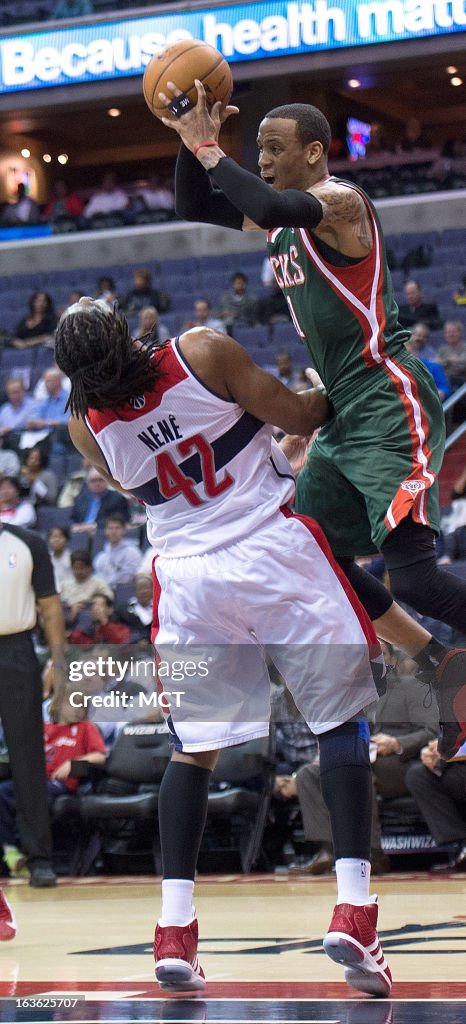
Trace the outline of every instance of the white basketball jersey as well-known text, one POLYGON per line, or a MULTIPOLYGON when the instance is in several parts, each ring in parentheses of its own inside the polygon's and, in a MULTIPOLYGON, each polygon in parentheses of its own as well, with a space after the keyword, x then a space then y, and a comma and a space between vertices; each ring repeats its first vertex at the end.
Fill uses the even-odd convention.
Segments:
POLYGON ((147 514, 149 542, 161 556, 176 557, 200 554, 231 544, 260 526, 282 506, 290 502, 294 495, 294 479, 288 461, 272 437, 272 428, 245 411, 235 402, 219 396, 199 381, 180 350, 176 339, 155 351, 153 358, 160 373, 153 390, 134 399, 119 409, 87 412, 86 423, 102 453, 112 477, 145 504, 147 514))

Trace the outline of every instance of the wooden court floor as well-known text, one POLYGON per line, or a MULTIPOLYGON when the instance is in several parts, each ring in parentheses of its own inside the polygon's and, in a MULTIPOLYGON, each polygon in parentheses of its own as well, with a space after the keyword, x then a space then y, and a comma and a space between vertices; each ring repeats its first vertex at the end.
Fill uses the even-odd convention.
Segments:
POLYGON ((196 907, 200 925, 200 958, 209 984, 200 998, 165 997, 154 980, 152 952, 153 930, 159 906, 159 880, 150 877, 62 879, 53 890, 33 890, 23 880, 5 886, 18 922, 17 939, 0 946, 0 1021, 45 1024, 52 1021, 98 1022, 164 1021, 244 1024, 252 1022, 339 1024, 466 1024, 466 875, 447 876, 395 874, 376 879, 380 905, 379 932, 395 981, 391 1001, 362 997, 345 985, 341 968, 327 958, 320 948, 334 902, 334 880, 261 876, 201 876, 196 887, 196 907))

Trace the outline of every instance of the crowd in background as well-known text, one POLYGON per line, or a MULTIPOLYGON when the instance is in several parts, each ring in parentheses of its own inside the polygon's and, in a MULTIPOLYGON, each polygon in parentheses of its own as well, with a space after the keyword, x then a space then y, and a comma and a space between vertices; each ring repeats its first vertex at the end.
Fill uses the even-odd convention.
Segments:
MULTIPOLYGON (((92 229, 174 219, 174 195, 171 185, 172 177, 155 174, 147 181, 121 183, 115 171, 108 169, 103 174, 100 187, 93 191, 71 188, 62 177, 54 182, 47 202, 41 206, 29 195, 23 181, 18 184, 14 201, 4 203, 0 211, 0 225, 4 228, 29 225, 48 224, 57 232, 92 229)), ((411 117, 400 137, 389 139, 389 134, 378 125, 374 127, 364 160, 351 161, 344 138, 337 135, 332 140, 329 156, 330 171, 364 187, 374 199, 390 196, 466 187, 466 136, 459 135, 448 140, 441 149, 435 147, 425 135, 419 121, 411 117)))
MULTIPOLYGON (((4 400, 0 407, 0 520, 38 530, 46 539, 64 612, 67 642, 89 652, 91 661, 114 647, 131 652, 140 663, 154 663, 150 637, 152 614, 151 550, 147 544, 142 506, 110 488, 98 470, 86 464, 73 449, 67 432, 69 383, 51 361, 31 391, 14 371, 4 382, 4 400)), ((464 819, 464 807, 456 795, 447 795, 449 775, 464 775, 464 765, 446 766, 440 763, 436 748, 436 706, 425 709, 422 689, 412 681, 412 693, 419 699, 403 704, 410 692, 398 687, 414 669, 390 650, 394 670, 390 678, 390 701, 379 708, 373 720, 374 792, 381 797, 414 793, 435 841, 455 844, 455 867, 465 866, 466 828, 457 824, 464 819), (432 784, 442 799, 433 800, 432 784)), ((333 864, 326 813, 319 789, 316 743, 302 722, 282 723, 276 706, 278 764, 268 837, 271 862, 291 861, 290 870, 314 874, 330 871, 333 864), (300 812, 308 850, 300 856, 292 846, 293 823, 300 812)), ((400 322, 413 331, 408 347, 432 369, 442 398, 466 380, 466 346, 461 321, 443 320, 437 307, 411 277, 404 283, 404 303, 400 304, 400 322), (442 332, 441 344, 431 345, 429 332, 442 332)), ((238 270, 231 273, 229 286, 211 299, 201 295, 194 301, 193 316, 182 326, 205 325, 234 334, 236 328, 275 319, 289 322, 287 309, 265 262, 262 269, 263 294, 250 290, 247 275, 238 270)), ((125 310, 135 326, 135 335, 167 336, 160 318, 170 309, 171 296, 153 285, 150 271, 140 267, 119 294, 111 277, 103 275, 96 281, 95 296, 125 310)), ((11 347, 48 350, 53 361, 54 332, 59 314, 50 294, 36 290, 10 341, 11 347)), ((455 480, 451 508, 444 519, 443 560, 463 557, 466 552, 466 470, 455 480)), ((266 363, 286 386, 298 390, 309 385, 302 365, 296 367, 287 348, 263 350, 266 363)), ((88 715, 97 725, 103 748, 93 739, 92 751, 98 762, 112 747, 126 718, 111 711, 88 715)), ((381 849, 381 832, 376 800, 373 827, 373 857, 375 870, 386 871, 390 866, 381 849)), ((154 684, 149 672, 135 678, 134 671, 118 682, 117 691, 133 694, 154 684)), ((4 844, 5 862, 13 874, 25 870, 20 851, 12 840, 11 825, 4 844)), ((104 695, 115 690, 116 680, 97 671, 85 683, 90 693, 104 695)), ((44 687, 47 695, 47 654, 40 628, 36 640, 44 659, 44 687)), ((463 297, 464 282, 452 287, 452 304, 463 297)), ((373 564, 368 569, 383 575, 384 565, 373 564)), ((75 302, 81 294, 78 288, 68 299, 75 302)), ((50 781, 68 783, 59 775, 50 781)))

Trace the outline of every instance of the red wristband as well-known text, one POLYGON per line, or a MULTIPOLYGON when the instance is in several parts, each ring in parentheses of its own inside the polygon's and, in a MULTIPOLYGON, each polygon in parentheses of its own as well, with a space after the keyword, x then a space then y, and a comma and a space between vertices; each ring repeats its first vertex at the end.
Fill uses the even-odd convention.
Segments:
POLYGON ((218 146, 218 141, 210 139, 201 142, 195 145, 193 149, 193 155, 196 157, 199 150, 204 147, 213 147, 218 146))

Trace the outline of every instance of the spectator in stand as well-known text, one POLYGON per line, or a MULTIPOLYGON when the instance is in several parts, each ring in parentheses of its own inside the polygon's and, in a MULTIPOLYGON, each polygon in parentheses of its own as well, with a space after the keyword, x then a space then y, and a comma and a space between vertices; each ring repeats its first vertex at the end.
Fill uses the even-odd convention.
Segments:
POLYGON ((42 505, 55 505, 58 490, 58 483, 56 475, 52 470, 48 469, 48 456, 39 446, 27 450, 21 470, 19 480, 23 493, 28 495, 35 507, 42 505))
POLYGON ((95 532, 96 528, 103 528, 108 517, 115 513, 120 514, 125 523, 129 521, 130 515, 128 503, 126 499, 121 493, 109 488, 107 481, 97 469, 92 467, 88 470, 86 480, 74 502, 71 513, 72 531, 90 534, 95 532))
POLYGON ((416 324, 420 321, 427 324, 431 329, 435 330, 442 326, 442 322, 437 305, 434 303, 425 303, 423 292, 418 282, 412 278, 404 283, 404 293, 406 302, 399 305, 399 323, 405 327, 410 327, 416 324))
POLYGON ((77 17, 82 17, 87 15, 93 13, 95 9, 92 0, 57 0, 49 15, 49 18, 55 20, 69 19, 77 17))
POLYGON ((115 513, 106 518, 105 531, 107 541, 102 551, 98 553, 94 559, 94 570, 99 575, 113 588, 120 583, 131 582, 137 572, 141 557, 141 552, 139 547, 125 536, 127 524, 122 516, 115 513))
POLYGON ((83 212, 84 218, 88 221, 94 217, 99 215, 104 216, 116 212, 124 212, 128 206, 129 202, 128 197, 124 191, 118 185, 118 180, 115 172, 106 172, 102 180, 101 188, 90 199, 86 205, 83 212))
POLYGON ((90 467, 88 460, 83 459, 80 467, 71 473, 65 482, 58 496, 57 503, 57 508, 71 508, 74 504, 76 498, 80 492, 85 482, 88 471, 90 467))
POLYGON ((5 476, 18 477, 20 472, 20 462, 18 456, 15 451, 3 449, 4 441, 4 436, 0 431, 0 479, 5 476))
POLYGON ((291 320, 290 310, 282 291, 277 281, 268 257, 265 257, 262 265, 261 278, 262 285, 269 290, 269 295, 262 298, 258 299, 257 312, 257 318, 261 324, 271 324, 277 322, 285 322, 291 320))
POLYGON ((388 136, 386 127, 379 123, 371 123, 370 141, 366 147, 366 158, 370 163, 370 158, 376 157, 380 157, 384 158, 393 153, 393 146, 388 136))
POLYGON ((430 328, 426 323, 418 322, 412 326, 411 334, 411 338, 415 343, 417 354, 422 358, 431 361, 436 360, 438 351, 437 346, 430 343, 430 328))
POLYGON ((275 360, 278 378, 285 386, 294 391, 305 390, 306 386, 302 379, 301 372, 295 369, 290 355, 287 350, 283 349, 276 353, 275 360))
POLYGON ((466 468, 461 471, 458 477, 454 481, 450 497, 452 501, 461 498, 466 498, 466 468))
POLYGON ((110 306, 112 307, 116 304, 120 305, 120 299, 116 292, 115 283, 112 277, 108 276, 103 276, 97 279, 97 293, 96 298, 106 302, 110 306))
POLYGON ((20 446, 26 448, 33 447, 40 441, 47 437, 52 454, 61 454, 65 451, 71 449, 71 444, 66 426, 69 418, 69 412, 64 410, 68 400, 68 391, 63 385, 62 373, 57 369, 52 367, 44 372, 44 378, 46 397, 37 403, 32 415, 26 424, 27 433, 22 435, 20 446))
POLYGON ((183 326, 183 332, 194 327, 207 327, 220 332, 227 333, 226 324, 219 318, 212 315, 213 311, 207 298, 202 297, 194 301, 194 318, 187 321, 183 326))
POLYGON ((452 504, 448 513, 442 516, 441 525, 445 556, 451 561, 459 560, 466 557, 466 469, 464 469, 454 481, 450 497, 452 504))
POLYGON ((38 290, 33 293, 29 300, 29 314, 22 318, 15 328, 15 338, 11 344, 18 349, 30 348, 39 345, 46 345, 53 348, 53 337, 57 322, 57 316, 51 296, 46 292, 38 290))
MULTIPOLYGON (((44 722, 43 731, 48 804, 50 810, 58 797, 67 793, 76 794, 79 786, 79 778, 72 775, 72 761, 85 761, 96 764, 104 764, 106 757, 106 747, 97 726, 86 720, 87 708, 74 707, 69 699, 74 687, 66 693, 57 710, 55 722, 44 722)), ((0 844, 3 848, 4 858, 7 863, 21 863, 22 853, 17 847, 16 804, 15 786, 13 780, 0 781, 0 844)))
POLYGON ((403 153, 410 152, 415 152, 419 150, 428 150, 432 149, 432 145, 431 141, 423 132, 421 123, 417 118, 411 117, 406 123, 405 130, 401 138, 397 149, 403 153))
MULTIPOLYGON (((377 809, 376 794, 389 799, 407 794, 406 776, 409 766, 426 743, 435 738, 439 729, 438 710, 434 700, 427 708, 423 689, 413 676, 398 675, 398 657, 391 646, 382 642, 385 661, 390 668, 387 678, 387 692, 380 699, 374 709, 371 741, 374 754, 372 765, 374 791, 372 829, 372 870, 380 871, 388 866, 381 852, 380 826, 377 809)), ((334 861, 328 812, 321 794, 318 763, 305 766, 293 777, 281 780, 281 792, 284 799, 297 795, 301 808, 306 838, 320 844, 317 853, 305 863, 297 864, 292 873, 322 874, 331 871, 334 861)))
POLYGON ((22 378, 11 377, 6 380, 6 393, 9 400, 0 407, 0 435, 10 443, 10 439, 9 435, 12 433, 18 433, 25 428, 28 421, 35 406, 34 400, 31 396, 26 394, 26 390, 22 378))
POLYGON ((414 328, 411 337, 405 344, 407 350, 418 357, 428 369, 434 379, 442 403, 451 393, 451 388, 444 371, 438 362, 432 359, 426 358, 424 354, 424 345, 422 341, 422 330, 426 331, 428 337, 429 329, 426 325, 422 324, 415 325, 417 333, 414 328))
POLYGON ((52 185, 52 197, 45 207, 42 215, 45 220, 52 222, 65 218, 71 218, 75 220, 78 225, 83 213, 84 203, 81 197, 76 193, 69 191, 67 183, 63 179, 59 179, 52 185))
POLYGON ((104 594, 113 599, 113 592, 103 579, 93 574, 91 556, 87 550, 83 549, 71 552, 71 562, 72 578, 63 582, 60 595, 65 611, 65 620, 68 625, 73 625, 81 612, 85 610, 97 593, 104 594))
POLYGON ((463 327, 461 321, 447 320, 444 325, 444 336, 445 342, 438 350, 437 357, 440 364, 444 370, 453 388, 459 387, 466 379, 466 342, 464 338, 463 327))
POLYGON ((135 578, 135 595, 129 599, 125 605, 118 605, 116 609, 117 619, 130 627, 132 642, 143 642, 150 645, 153 613, 153 596, 152 579, 150 575, 138 573, 135 578))
POLYGON ((40 207, 27 193, 26 186, 21 181, 17 187, 17 197, 15 202, 7 204, 2 211, 1 221, 4 226, 14 226, 38 224, 40 220, 40 207))
POLYGON ((92 600, 90 611, 81 614, 76 625, 69 634, 69 640, 70 644, 93 645, 101 643, 118 644, 127 644, 131 642, 131 634, 129 626, 123 623, 115 621, 113 599, 103 593, 97 593, 92 600))
POLYGON ((220 316, 224 322, 229 334, 234 334, 234 326, 251 326, 257 321, 257 297, 248 291, 248 278, 242 271, 236 271, 231 278, 231 287, 229 291, 221 294, 218 307, 220 316))
POLYGON ((152 287, 152 276, 150 270, 145 268, 140 268, 135 271, 133 275, 133 286, 127 293, 123 300, 122 306, 127 315, 131 315, 140 313, 143 307, 151 305, 155 307, 158 312, 164 312, 168 310, 170 305, 170 297, 163 292, 152 287))
POLYGON ((406 778, 406 784, 409 791, 415 799, 432 836, 437 844, 452 843, 456 844, 456 850, 452 858, 441 867, 448 871, 466 871, 466 739, 456 757, 446 763, 439 757, 437 740, 432 740, 421 750, 420 761, 410 764, 406 778))
POLYGON ((68 307, 79 301, 80 298, 84 295, 84 291, 81 289, 73 289, 69 294, 67 301, 63 305, 59 307, 58 312, 58 319, 68 307))
POLYGON ((174 210, 174 192, 160 176, 154 174, 150 179, 147 185, 141 188, 138 193, 146 208, 150 210, 174 210))
POLYGON ((65 581, 72 580, 73 576, 71 565, 71 555, 69 547, 69 540, 70 534, 68 528, 63 526, 54 526, 49 530, 48 537, 48 547, 54 574, 56 588, 59 594, 65 581))
POLYGON ((13 525, 32 528, 36 521, 36 513, 32 502, 21 497, 21 490, 18 478, 8 476, 4 476, 0 481, 0 521, 13 525))
POLYGON ((140 313, 138 325, 134 337, 141 338, 148 334, 151 334, 152 340, 157 342, 162 341, 170 337, 170 332, 167 326, 160 321, 158 313, 154 306, 144 306, 140 313))
POLYGON ((46 382, 46 376, 49 370, 55 370, 60 376, 61 388, 68 395, 71 389, 71 383, 68 377, 61 372, 56 364, 48 368, 41 376, 34 387, 33 397, 36 402, 41 402, 48 398, 49 392, 46 382))
POLYGON ((457 291, 453 295, 453 297, 455 304, 463 306, 466 305, 466 273, 462 279, 462 284, 458 287, 457 291))

